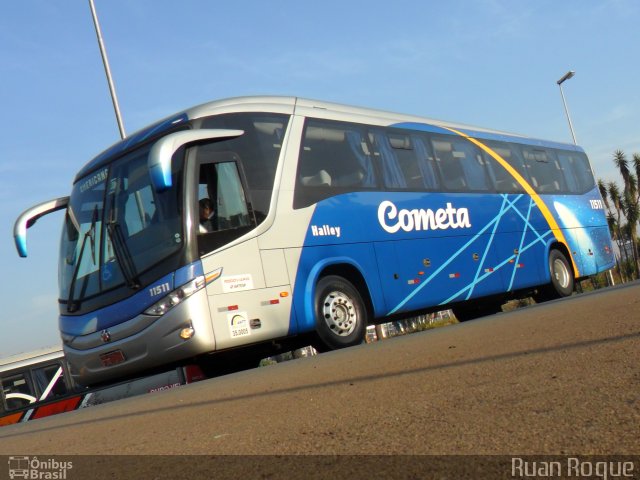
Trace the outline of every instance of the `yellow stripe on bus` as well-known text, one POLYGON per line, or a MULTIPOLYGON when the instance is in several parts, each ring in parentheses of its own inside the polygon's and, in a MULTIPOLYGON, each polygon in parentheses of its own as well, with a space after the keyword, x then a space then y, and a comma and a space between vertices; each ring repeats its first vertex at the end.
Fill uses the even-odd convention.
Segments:
POLYGON ((498 154, 488 146, 464 133, 448 127, 442 127, 452 132, 463 137, 478 146, 503 166, 524 189, 527 194, 531 196, 546 220, 556 239, 565 246, 571 257, 575 278, 579 278, 579 272, 575 260, 561 229, 547 206, 529 183, 524 179, 520 173, 498 154))

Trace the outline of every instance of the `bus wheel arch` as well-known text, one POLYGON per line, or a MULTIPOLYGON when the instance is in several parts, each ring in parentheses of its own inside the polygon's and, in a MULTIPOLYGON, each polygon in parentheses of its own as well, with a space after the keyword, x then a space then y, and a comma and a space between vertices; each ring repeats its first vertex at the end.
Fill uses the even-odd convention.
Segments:
POLYGON ((314 347, 320 351, 332 350, 352 346, 363 342, 366 334, 366 329, 373 311, 370 295, 365 281, 360 272, 356 267, 346 264, 328 265, 321 273, 316 281, 312 300, 317 341, 314 347))

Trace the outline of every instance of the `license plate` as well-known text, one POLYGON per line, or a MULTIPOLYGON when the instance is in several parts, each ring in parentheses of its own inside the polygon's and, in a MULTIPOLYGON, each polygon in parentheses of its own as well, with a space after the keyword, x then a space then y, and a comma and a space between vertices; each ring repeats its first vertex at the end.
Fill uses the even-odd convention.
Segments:
POLYGON ((104 367, 108 367, 124 362, 125 358, 123 353, 120 349, 115 351, 110 352, 100 355, 101 362, 104 367))

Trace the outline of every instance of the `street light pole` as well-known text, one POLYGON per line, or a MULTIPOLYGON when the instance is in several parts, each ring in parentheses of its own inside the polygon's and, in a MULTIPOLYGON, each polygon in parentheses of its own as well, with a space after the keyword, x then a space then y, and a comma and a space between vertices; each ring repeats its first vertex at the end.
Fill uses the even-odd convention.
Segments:
POLYGON ((575 75, 575 71, 568 71, 564 76, 557 81, 558 86, 559 86, 562 99, 565 111, 569 125, 573 140, 574 144, 577 144, 576 138, 566 102, 562 87, 562 83, 567 80, 571 78, 575 75))
POLYGON ((89 3, 99 46, 106 75, 111 95, 117 123, 121 138, 124 139, 126 135, 122 119, 114 85, 103 40, 101 31, 96 12, 94 2, 93 0, 89 0, 89 3))
MULTIPOLYGON (((574 144, 578 145, 570 116, 565 97, 563 91, 562 87, 562 83, 571 78, 575 75, 575 71, 570 70, 566 73, 557 81, 560 91, 566 115, 570 129, 574 144)), ((608 270, 608 276, 609 282, 612 286, 616 284, 615 283, 611 270, 608 270)))

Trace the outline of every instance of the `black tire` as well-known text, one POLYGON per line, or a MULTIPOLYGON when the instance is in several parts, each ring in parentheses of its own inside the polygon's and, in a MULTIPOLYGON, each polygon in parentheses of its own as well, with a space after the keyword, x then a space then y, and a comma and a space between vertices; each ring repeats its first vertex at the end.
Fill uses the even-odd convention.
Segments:
POLYGON ((538 292, 533 298, 538 302, 571 296, 573 292, 575 283, 572 266, 568 259, 560 250, 552 249, 549 254, 548 265, 551 281, 548 285, 540 288, 538 292))
POLYGON ((330 275, 322 278, 317 282, 314 302, 315 306, 315 316, 316 332, 319 342, 314 346, 319 351, 333 350, 347 347, 362 343, 365 337, 367 322, 367 310, 361 295, 355 287, 347 280, 339 276, 330 275))

